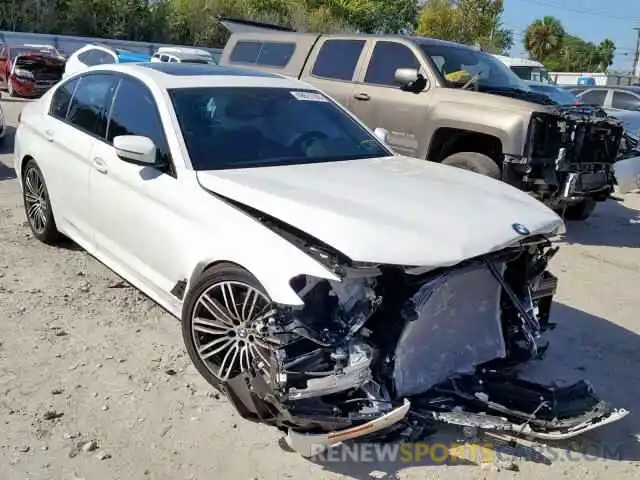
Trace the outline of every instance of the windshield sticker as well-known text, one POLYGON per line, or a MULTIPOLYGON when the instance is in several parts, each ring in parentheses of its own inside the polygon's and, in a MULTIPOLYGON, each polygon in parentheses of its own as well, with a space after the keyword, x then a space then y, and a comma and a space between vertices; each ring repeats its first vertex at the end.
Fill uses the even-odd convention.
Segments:
POLYGON ((309 101, 328 102, 328 99, 321 94, 320 93, 303 91, 291 91, 290 93, 298 100, 305 101, 309 101))

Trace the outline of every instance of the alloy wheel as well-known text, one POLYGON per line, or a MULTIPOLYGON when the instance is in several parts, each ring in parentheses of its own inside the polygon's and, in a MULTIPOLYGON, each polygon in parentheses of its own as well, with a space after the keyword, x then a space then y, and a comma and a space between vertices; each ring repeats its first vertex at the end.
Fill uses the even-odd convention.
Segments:
POLYGON ((251 369, 254 364, 263 371, 268 372, 269 352, 276 346, 266 340, 261 333, 273 310, 271 302, 264 294, 254 287, 242 282, 234 281, 224 281, 212 285, 205 290, 196 301, 191 320, 191 332, 197 354, 213 375, 220 381, 225 381, 251 369))
POLYGON ((24 194, 27 218, 34 232, 41 235, 47 228, 49 204, 46 190, 44 182, 39 171, 33 167, 29 167, 25 174, 24 181, 24 194))

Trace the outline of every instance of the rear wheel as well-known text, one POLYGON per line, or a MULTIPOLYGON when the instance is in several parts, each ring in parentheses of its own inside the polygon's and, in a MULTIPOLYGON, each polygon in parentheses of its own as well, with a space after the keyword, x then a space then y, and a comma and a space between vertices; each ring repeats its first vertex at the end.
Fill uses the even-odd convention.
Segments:
POLYGON ((242 373, 247 372, 255 365, 264 368, 264 374, 269 375, 269 361, 270 351, 274 348, 264 338, 261 333, 272 312, 272 303, 265 291, 256 279, 244 269, 231 264, 220 264, 206 271, 187 293, 182 316, 182 328, 183 338, 190 358, 201 375, 212 385, 217 388, 226 381, 242 373))
POLYGON ((492 178, 499 179, 501 178, 501 172, 499 167, 493 159, 483 154, 475 152, 459 152, 446 157, 441 164, 453 166, 478 173, 492 178))
POLYGON ((564 212, 564 219, 571 221, 583 221, 589 218, 592 214, 596 206, 596 202, 591 199, 585 199, 580 202, 572 205, 567 206, 564 212))
POLYGON ((27 161, 22 178, 23 188, 23 199, 26 216, 31 230, 33 234, 36 238, 44 243, 53 244, 60 240, 61 235, 57 229, 54 218, 47 188, 42 173, 35 160, 31 159, 27 161))

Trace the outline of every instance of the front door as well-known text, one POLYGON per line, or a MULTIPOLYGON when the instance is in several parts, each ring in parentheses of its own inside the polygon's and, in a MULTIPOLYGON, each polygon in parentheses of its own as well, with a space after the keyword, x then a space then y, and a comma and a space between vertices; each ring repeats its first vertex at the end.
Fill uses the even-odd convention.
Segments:
POLYGON ((115 270, 132 276, 160 293, 170 291, 176 281, 184 275, 187 267, 179 263, 182 239, 180 220, 181 215, 174 209, 184 201, 180 194, 179 181, 172 161, 162 123, 153 95, 145 85, 134 78, 123 76, 119 84, 112 108, 105 142, 97 143, 91 153, 92 162, 99 167, 93 170, 89 183, 91 208, 97 220, 96 239, 99 257, 111 262, 115 270), (132 164, 118 157, 113 146, 113 139, 121 135, 138 135, 150 138, 156 146, 158 162, 170 166, 166 169, 132 164))
POLYGON ((377 40, 371 54, 370 58, 354 91, 351 109, 370 129, 382 127, 389 131, 388 143, 396 153, 417 157, 424 148, 421 142, 428 117, 428 109, 426 98, 429 90, 418 93, 403 91, 395 81, 395 70, 401 68, 408 68, 424 72, 417 52, 407 44, 393 40, 377 40))

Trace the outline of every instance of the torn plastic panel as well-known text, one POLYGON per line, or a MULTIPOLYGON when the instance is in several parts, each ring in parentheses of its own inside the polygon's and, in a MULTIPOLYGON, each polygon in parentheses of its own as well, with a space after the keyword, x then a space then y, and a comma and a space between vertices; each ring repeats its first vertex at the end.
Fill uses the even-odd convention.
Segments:
POLYGON ((544 237, 451 267, 414 275, 414 268, 383 265, 344 266, 340 283, 304 276, 292 279, 292 287, 305 301, 300 309, 275 304, 272 315, 255 328, 265 344, 274 347, 255 359, 251 369, 226 382, 226 393, 244 418, 278 427, 287 432, 290 445, 304 454, 312 443, 328 447, 344 440, 406 427, 410 415, 431 421, 468 425, 484 415, 482 428, 503 430, 541 438, 564 438, 622 418, 626 413, 598 400, 586 382, 566 388, 542 385, 518 379, 513 367, 541 356, 547 347, 541 335, 550 326, 549 317, 557 279, 545 268, 556 250, 544 237))

